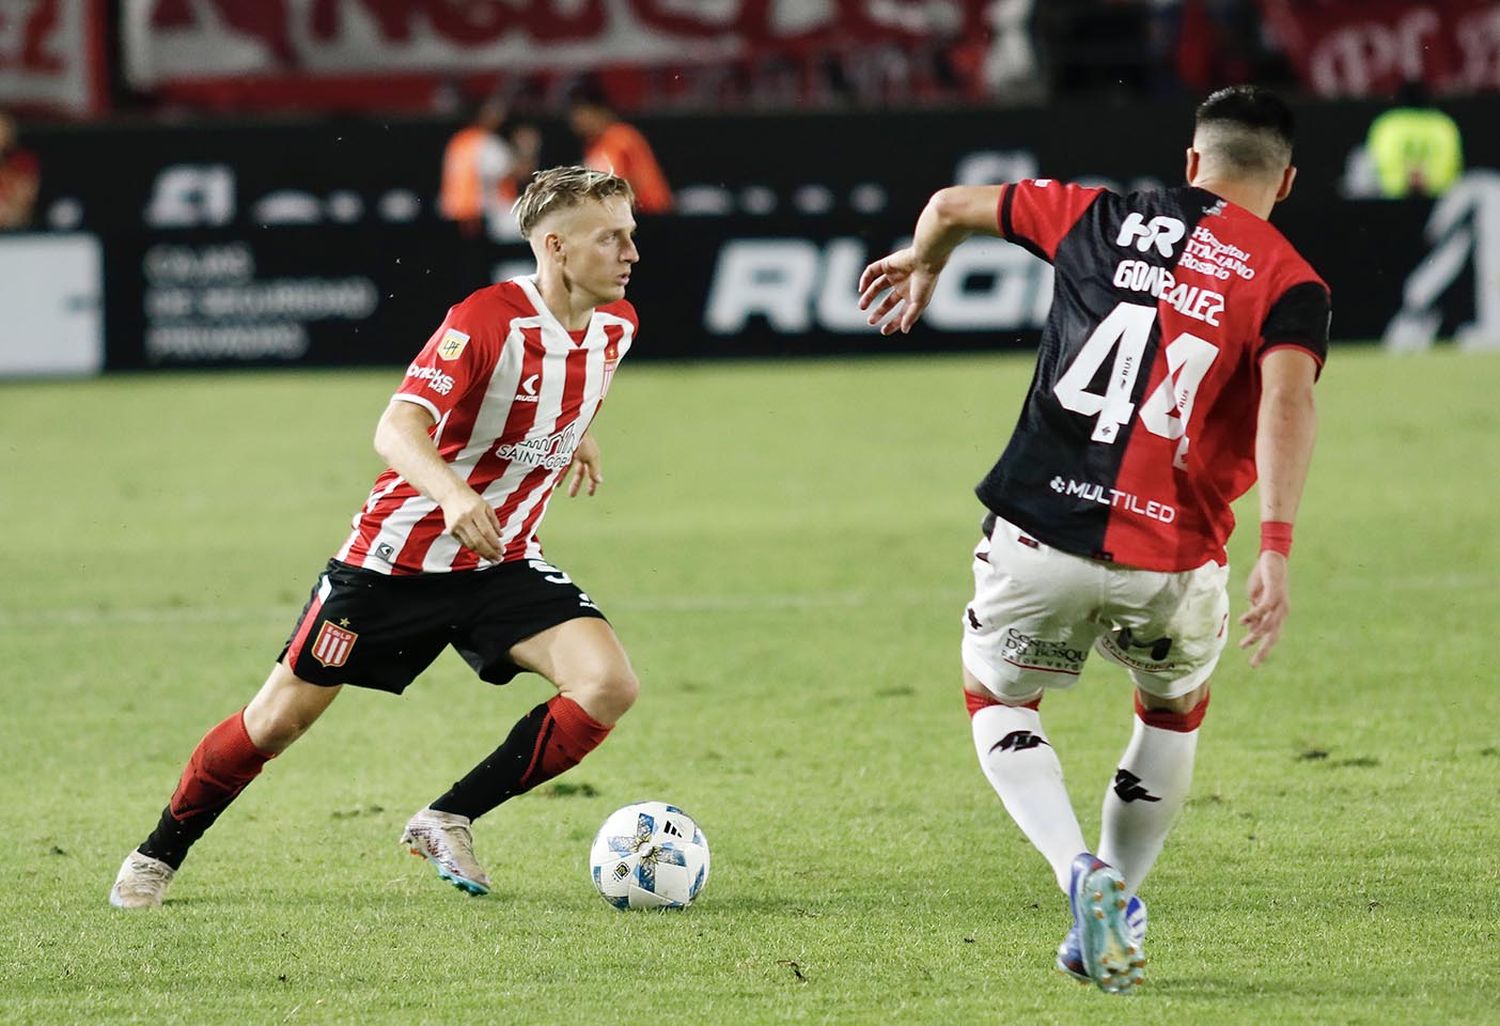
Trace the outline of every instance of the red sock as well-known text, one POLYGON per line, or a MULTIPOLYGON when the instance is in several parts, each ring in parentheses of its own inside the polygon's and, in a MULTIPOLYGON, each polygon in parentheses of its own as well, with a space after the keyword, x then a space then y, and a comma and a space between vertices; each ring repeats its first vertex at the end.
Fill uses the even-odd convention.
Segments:
POLYGON ((574 700, 558 694, 546 704, 546 714, 529 764, 522 776, 520 791, 528 790, 576 765, 608 736, 613 727, 596 722, 574 700))
POLYGON ((1143 704, 1137 691, 1134 700, 1135 712, 1138 719, 1148 726, 1181 733, 1189 733, 1198 729, 1205 716, 1209 703, 1210 695, 1206 694, 1194 707, 1186 712, 1175 712, 1167 710, 1149 710, 1143 704))
MULTIPOLYGON (((987 694, 976 694, 964 688, 964 693, 967 710, 971 718, 982 709, 992 706, 1005 704, 987 694)), ((1035 698, 1025 703, 1021 703, 1022 707, 1034 710, 1038 710, 1043 696, 1039 695, 1035 698)))
POLYGON ((171 816, 179 822, 206 812, 217 811, 228 805, 261 771, 263 767, 275 754, 261 751, 252 743, 244 725, 242 709, 211 729, 201 740, 191 756, 168 806, 171 816))

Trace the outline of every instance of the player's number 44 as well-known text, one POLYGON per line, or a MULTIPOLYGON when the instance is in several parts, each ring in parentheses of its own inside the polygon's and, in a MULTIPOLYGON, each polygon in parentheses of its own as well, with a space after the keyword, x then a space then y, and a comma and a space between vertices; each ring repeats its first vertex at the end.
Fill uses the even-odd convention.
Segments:
MULTIPOLYGON (((1112 445, 1137 409, 1131 398, 1158 310, 1154 307, 1121 302, 1092 332, 1053 389, 1061 406, 1080 415, 1097 417, 1091 440, 1112 445), (1112 350, 1114 362, 1103 394, 1088 390, 1112 350)), ((1167 374, 1140 408, 1140 420, 1147 430, 1169 440, 1180 440, 1174 459, 1175 466, 1184 467, 1189 443, 1186 430, 1197 391, 1220 350, 1216 345, 1185 331, 1166 345, 1167 374)))

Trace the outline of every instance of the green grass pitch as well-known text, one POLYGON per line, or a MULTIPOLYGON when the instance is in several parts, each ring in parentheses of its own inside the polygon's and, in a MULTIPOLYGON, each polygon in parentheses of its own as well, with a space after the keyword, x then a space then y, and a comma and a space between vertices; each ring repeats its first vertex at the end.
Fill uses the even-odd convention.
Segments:
MULTIPOLYGON (((496 891, 477 901, 449 888, 396 844, 404 819, 491 749, 517 716, 551 692, 533 677, 499 690, 477 682, 450 652, 401 699, 349 689, 305 739, 272 764, 192 854, 162 910, 124 915, 105 903, 120 858, 147 832, 198 737, 253 693, 379 466, 368 442, 393 372, 149 376, 0 386, 0 684, 5 845, 0 860, 0 1021, 7 1023, 1142 1023, 1474 1023, 1500 1020, 1493 991, 1500 915, 1500 705, 1491 632, 1500 620, 1500 357, 1443 353, 1410 360, 1339 348, 1321 385, 1321 436, 1293 557, 1293 621, 1271 664, 1253 673, 1233 648, 1221 663, 1190 804, 1144 892, 1152 914, 1147 988, 1124 1000, 1071 984, 1050 967, 1067 915, 1043 863, 1006 817, 975 763, 957 680, 957 640, 980 511, 970 491, 1008 434, 1031 370, 1027 355, 624 368, 598 425, 607 480, 594 500, 557 498, 543 532, 549 553, 611 613, 644 682, 643 698, 606 745, 558 783, 502 807, 475 831, 496 891), (620 914, 594 895, 585 870, 588 840, 610 809, 644 797, 673 801, 696 815, 712 843, 714 871, 699 905, 679 914, 620 914)), ((1092 664, 1079 687, 1042 706, 1088 836, 1129 726, 1130 692, 1118 670, 1092 664)), ((1253 504, 1232 553, 1238 611, 1255 531, 1253 504)))

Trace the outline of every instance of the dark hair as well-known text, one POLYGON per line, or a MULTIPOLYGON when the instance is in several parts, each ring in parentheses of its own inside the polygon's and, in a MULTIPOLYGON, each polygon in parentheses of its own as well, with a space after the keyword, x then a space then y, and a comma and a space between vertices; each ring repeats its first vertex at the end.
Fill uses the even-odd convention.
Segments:
POLYGON ((1195 122, 1201 149, 1241 171, 1251 173, 1280 172, 1290 160, 1295 126, 1292 111, 1280 97, 1268 89, 1253 85, 1239 85, 1221 89, 1213 93, 1197 108, 1195 122))
POLYGON ((1196 125, 1201 126, 1206 122, 1229 122, 1243 128, 1271 133, 1288 148, 1292 147, 1295 126, 1293 113, 1286 103, 1271 90, 1255 85, 1240 85, 1223 88, 1213 93, 1196 109, 1196 125))

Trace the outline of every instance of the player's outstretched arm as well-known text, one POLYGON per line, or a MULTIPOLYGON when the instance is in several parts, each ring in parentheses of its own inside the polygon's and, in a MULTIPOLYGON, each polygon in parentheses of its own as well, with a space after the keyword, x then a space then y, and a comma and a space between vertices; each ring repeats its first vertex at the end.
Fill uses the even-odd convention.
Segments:
POLYGON ((882 335, 910 331, 931 299, 937 279, 954 249, 968 236, 976 233, 999 234, 996 216, 1001 186, 952 186, 935 193, 919 216, 911 246, 869 264, 860 277, 860 309, 869 309, 868 324, 881 324, 882 335), (884 292, 888 293, 876 304, 876 297, 884 292), (895 310, 896 316, 885 319, 895 310))
POLYGON ((498 560, 501 556, 499 523, 493 508, 443 461, 428 433, 435 421, 430 411, 416 403, 393 399, 378 422, 373 447, 388 465, 426 496, 439 504, 444 513, 445 532, 452 535, 463 545, 487 559, 498 560))
POLYGON ((1248 581, 1250 606, 1239 622, 1249 628, 1239 647, 1251 648, 1250 665, 1258 668, 1276 645, 1289 612, 1288 558, 1293 524, 1305 483, 1316 434, 1316 411, 1313 392, 1317 366, 1312 355, 1301 349, 1289 347, 1269 352, 1261 361, 1262 391, 1257 422, 1256 452, 1262 531, 1262 549, 1248 581))

